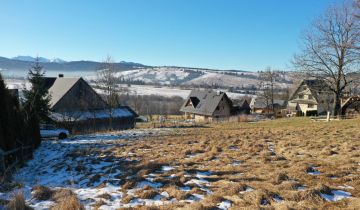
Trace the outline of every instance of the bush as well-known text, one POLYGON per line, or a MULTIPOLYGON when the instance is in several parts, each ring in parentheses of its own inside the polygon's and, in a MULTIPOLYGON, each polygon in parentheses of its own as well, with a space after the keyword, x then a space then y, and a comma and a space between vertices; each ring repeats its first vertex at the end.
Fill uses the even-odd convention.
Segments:
POLYGON ((14 197, 5 207, 6 210, 30 210, 34 209, 26 205, 24 197, 22 193, 18 193, 17 195, 16 193, 14 197))
POLYGON ((43 186, 35 186, 35 188, 34 186, 32 190, 33 192, 33 198, 34 198, 41 201, 45 200, 49 200, 51 198, 53 193, 51 189, 47 187, 43 186))
POLYGON ((51 210, 85 210, 84 206, 82 205, 75 195, 70 195, 72 196, 68 196, 66 199, 62 199, 61 201, 51 208, 51 210))

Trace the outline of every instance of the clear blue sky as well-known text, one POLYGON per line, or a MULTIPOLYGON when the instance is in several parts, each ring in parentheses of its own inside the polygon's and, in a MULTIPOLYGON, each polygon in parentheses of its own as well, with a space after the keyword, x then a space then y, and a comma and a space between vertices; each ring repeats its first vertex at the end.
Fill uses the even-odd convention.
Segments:
POLYGON ((9 57, 20 55, 41 56, 51 58, 57 57, 67 60, 88 60, 101 61, 108 53, 117 61, 127 61, 138 62, 149 65, 170 65, 226 69, 261 70, 269 66, 273 68, 287 69, 290 60, 299 47, 299 38, 302 30, 309 25, 314 18, 320 14, 331 4, 340 2, 340 0, 95 0, 0 0, 0 56, 9 57))

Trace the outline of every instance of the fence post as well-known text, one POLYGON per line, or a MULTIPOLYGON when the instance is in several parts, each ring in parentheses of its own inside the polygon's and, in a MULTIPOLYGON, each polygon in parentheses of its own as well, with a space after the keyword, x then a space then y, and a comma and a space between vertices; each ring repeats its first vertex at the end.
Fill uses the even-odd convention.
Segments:
POLYGON ((330 120, 330 111, 327 112, 327 117, 326 121, 329 122, 330 120))
POLYGON ((6 166, 5 165, 4 152, 1 148, 0 151, 0 170, 1 174, 3 172, 5 172, 6 166))

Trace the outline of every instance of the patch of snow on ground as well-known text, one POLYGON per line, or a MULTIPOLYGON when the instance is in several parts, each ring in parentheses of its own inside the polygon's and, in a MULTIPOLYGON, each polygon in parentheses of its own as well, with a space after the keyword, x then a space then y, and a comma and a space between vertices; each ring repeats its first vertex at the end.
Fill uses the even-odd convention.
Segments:
POLYGON ((170 171, 175 169, 175 167, 169 166, 162 166, 162 169, 161 170, 165 172, 170 171))
POLYGON ((38 210, 46 210, 48 209, 55 204, 53 201, 38 201, 38 202, 31 205, 30 206, 35 209, 38 210))
POLYGON ((321 197, 325 199, 327 201, 336 201, 341 200, 343 199, 352 197, 351 194, 351 193, 345 191, 339 190, 332 190, 331 193, 332 193, 331 195, 327 194, 320 193, 321 197))
POLYGON ((354 189, 354 187, 344 184, 343 186, 338 186, 338 188, 349 189, 354 189))
POLYGON ((199 171, 197 172, 196 173, 196 177, 199 178, 204 178, 208 177, 212 175, 212 172, 208 171, 199 171))
POLYGON ((304 186, 298 186, 296 189, 299 191, 305 191, 306 189, 306 187, 304 186))
POLYGON ((191 188, 188 186, 183 186, 185 187, 180 187, 178 188, 182 191, 186 191, 185 192, 191 191, 191 188))
POLYGON ((234 161, 234 162, 229 165, 233 165, 231 166, 237 166, 241 165, 241 161, 234 161))
POLYGON ((201 154, 197 153, 194 153, 196 154, 190 154, 185 157, 188 158, 190 159, 199 155, 201 154))
POLYGON ((163 186, 163 185, 162 183, 154 182, 144 181, 139 182, 136 186, 136 188, 142 188, 146 186, 149 186, 153 188, 158 188, 163 186))
POLYGON ((254 189, 250 187, 247 186, 245 190, 246 191, 241 191, 240 194, 242 194, 253 191, 254 189))
POLYGON ((311 167, 309 168, 307 173, 311 175, 320 175, 320 173, 316 168, 318 167, 311 167))
POLYGON ((231 201, 227 200, 222 201, 221 203, 217 204, 217 207, 221 210, 226 210, 230 208, 232 204, 231 201))
POLYGON ((193 193, 195 194, 193 194, 187 199, 184 201, 191 202, 198 201, 204 199, 205 196, 204 195, 193 193))
POLYGON ((278 195, 274 195, 273 198, 274 201, 279 203, 283 201, 283 198, 282 197, 278 195))
POLYGON ((210 182, 204 179, 192 179, 188 181, 184 184, 186 185, 190 185, 194 184, 198 186, 202 186, 203 184, 207 184, 210 182))

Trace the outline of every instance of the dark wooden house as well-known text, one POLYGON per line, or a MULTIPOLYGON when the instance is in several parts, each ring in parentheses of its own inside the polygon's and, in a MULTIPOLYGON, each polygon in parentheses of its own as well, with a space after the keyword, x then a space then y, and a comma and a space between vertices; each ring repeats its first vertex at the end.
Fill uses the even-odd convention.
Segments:
POLYGON ((135 124, 135 119, 138 115, 130 108, 126 106, 122 106, 115 108, 110 108, 109 106, 83 78, 69 78, 59 77, 57 78, 46 78, 46 84, 49 88, 48 90, 51 97, 50 106, 51 113, 49 118, 59 124, 69 129, 73 132, 89 132, 105 130, 113 130, 134 128, 135 124))
POLYGON ((238 115, 249 114, 251 113, 251 109, 247 100, 243 98, 244 99, 241 99, 233 100, 233 107, 231 113, 233 115, 238 115))

